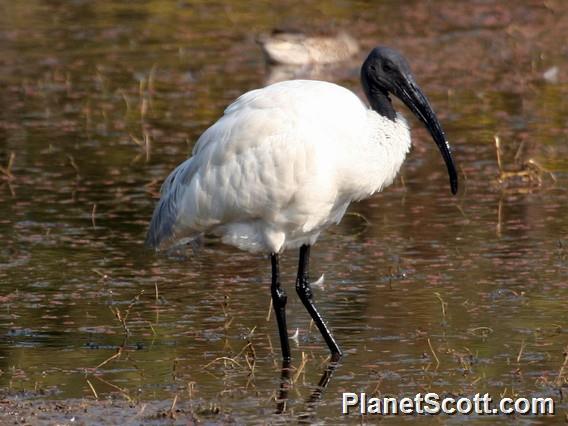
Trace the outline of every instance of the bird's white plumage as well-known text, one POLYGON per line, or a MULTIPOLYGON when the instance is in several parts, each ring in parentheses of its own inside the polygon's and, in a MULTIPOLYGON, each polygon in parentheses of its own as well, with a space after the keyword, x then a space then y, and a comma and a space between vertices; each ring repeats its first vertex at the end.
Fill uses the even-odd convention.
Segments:
POLYGON ((224 115, 199 138, 190 158, 176 168, 163 184, 161 197, 150 226, 149 239, 153 245, 164 248, 208 232, 217 235, 226 243, 254 252, 279 252, 285 249, 314 243, 324 228, 340 221, 350 202, 365 198, 392 183, 410 147, 410 134, 405 120, 399 114, 394 122, 367 108, 354 93, 337 85, 319 81, 296 80, 282 82, 244 94, 226 109, 224 115))

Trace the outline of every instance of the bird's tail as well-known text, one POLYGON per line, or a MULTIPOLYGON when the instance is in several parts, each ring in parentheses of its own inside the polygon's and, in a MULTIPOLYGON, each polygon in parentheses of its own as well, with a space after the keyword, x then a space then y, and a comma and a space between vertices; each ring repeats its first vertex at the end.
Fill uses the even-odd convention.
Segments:
POLYGON ((180 211, 182 207, 184 195, 187 188, 197 169, 197 164, 190 158, 175 169, 166 179, 161 188, 161 198, 155 208, 149 227, 145 243, 147 246, 156 250, 166 250, 174 246, 180 245, 199 237, 200 233, 183 226, 179 226, 178 222, 180 211))
POLYGON ((145 245, 150 248, 157 250, 161 249, 165 242, 173 239, 175 220, 175 210, 173 207, 173 201, 170 196, 165 196, 160 200, 156 206, 150 223, 145 242, 145 245))
POLYGON ((183 186, 184 175, 186 174, 190 161, 188 160, 176 168, 165 180, 160 190, 161 196, 154 210, 145 241, 145 245, 156 250, 162 249, 166 245, 170 245, 175 238, 175 227, 177 222, 178 210, 180 205, 179 200, 183 186))

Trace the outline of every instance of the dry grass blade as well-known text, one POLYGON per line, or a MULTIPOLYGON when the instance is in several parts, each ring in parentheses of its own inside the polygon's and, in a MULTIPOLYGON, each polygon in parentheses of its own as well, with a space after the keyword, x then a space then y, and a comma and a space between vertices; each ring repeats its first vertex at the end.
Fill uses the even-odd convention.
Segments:
POLYGON ((86 381, 95 398, 95 399, 99 400, 98 395, 94 387, 91 382, 87 379, 86 380, 86 381))
POLYGON ((195 388, 195 386, 196 382, 188 382, 187 386, 188 398, 191 402, 193 399, 193 395, 195 388))
POLYGON ((501 176, 503 171, 503 170, 501 158, 501 147, 500 138, 498 135, 494 135, 494 137, 496 152, 497 161, 500 174, 501 176))
POLYGON ((145 146, 144 145, 144 142, 142 140, 131 134, 129 134, 130 137, 133 142, 137 145, 141 147, 145 146))
POLYGON ((125 103, 126 107, 126 114, 129 114, 131 110, 131 105, 126 93, 122 90, 120 90, 120 93, 125 103))
POLYGON ((493 328, 487 327, 476 327, 468 329, 468 333, 477 336, 485 337, 494 332, 493 328))
POLYGON ((442 298, 439 292, 434 292, 434 294, 438 299, 439 300, 441 305, 442 315, 443 319, 445 319, 446 315, 446 308, 447 304, 442 298))
POLYGON ((294 375, 291 381, 292 383, 296 383, 299 377, 302 373, 304 370, 308 360, 306 355, 303 351, 302 354, 302 359, 300 365, 294 375))
POLYGON ((272 300, 269 304, 269 307, 266 319, 267 323, 268 321, 269 323, 270 319, 272 312, 272 300))
POLYGON ((525 345, 525 341, 523 340, 520 347, 518 355, 516 359, 516 362, 519 363, 521 359, 522 355, 524 351, 525 345))
POLYGON ((142 289, 139 294, 134 297, 126 309, 124 315, 123 315, 118 307, 114 308, 110 307, 111 311, 115 316, 120 323, 124 331, 124 339, 122 343, 118 348, 116 353, 105 360, 95 367, 97 369, 105 365, 111 361, 120 357, 124 351, 128 337, 130 334, 127 324, 127 320, 132 308, 138 301, 144 292, 142 289))
POLYGON ((228 361, 232 363, 240 368, 242 368, 241 364, 238 363, 235 359, 228 357, 218 357, 210 362, 204 366, 203 365, 203 369, 206 369, 216 363, 220 361, 228 361))
POLYGON ((566 376, 566 370, 568 367, 568 345, 564 350, 564 359, 563 363, 560 368, 559 371, 558 375, 556 379, 556 385, 561 387, 564 382, 568 382, 568 377, 564 377, 566 376))
POLYGON ((126 336, 130 335, 130 332, 127 326, 126 322, 133 306, 136 304, 144 292, 142 289, 139 294, 134 297, 126 309, 123 316, 118 307, 116 307, 113 311, 112 307, 111 309, 121 324, 126 336))
MULTIPOLYGON (((147 163, 150 159, 151 146, 151 142, 150 135, 148 131, 144 130, 143 135, 143 139, 138 138, 130 133, 129 135, 132 141, 137 145, 143 149, 143 153, 145 156, 145 160, 147 163)), ((142 154, 140 154, 132 161, 135 162, 140 158, 142 154)))
POLYGON ((146 80, 145 78, 141 78, 139 82, 139 97, 141 100, 144 96, 144 95, 146 88, 146 80))
POLYGON ((249 341, 241 350, 237 355, 232 358, 232 359, 236 359, 240 357, 240 356, 253 344, 249 341))
POLYGON ((71 154, 66 154, 66 155, 68 159, 69 163, 76 173, 78 179, 80 177, 79 168, 74 158, 71 154))
POLYGON ((499 201, 498 208, 498 215, 496 229, 496 233, 499 238, 502 236, 502 232, 503 214, 503 202, 502 197, 499 201))
POLYGON ((148 80, 148 91, 151 97, 155 90, 155 78, 157 69, 157 65, 158 64, 154 63, 149 73, 148 80))
POLYGON ((125 346, 122 346, 117 349, 117 352, 110 357, 105 360, 95 367, 97 369, 98 369, 113 360, 120 357, 122 354, 124 347, 125 346))
POLYGON ((523 193, 529 192, 534 189, 543 187, 545 183, 545 178, 548 178, 554 185, 557 180, 554 174, 532 158, 525 161, 521 161, 521 156, 524 146, 524 142, 520 144, 514 157, 514 164, 509 170, 505 170, 502 158, 500 136, 494 135, 497 162, 499 173, 497 180, 501 188, 505 190, 523 193))
POLYGON ((94 378, 112 388, 116 390, 131 403, 135 401, 131 398, 127 390, 116 385, 102 378, 97 376, 93 376, 94 378))
POLYGON ((90 269, 97 274, 97 275, 101 276, 100 277, 99 281, 103 281, 109 279, 110 277, 109 275, 95 268, 90 269))
POLYGON ((176 394, 174 397, 172 404, 169 410, 168 411, 167 416, 172 419, 175 419, 175 407, 178 399, 178 395, 176 394))
POLYGON ((431 343, 430 338, 427 338, 427 342, 431 351, 431 352, 433 356, 436 361, 436 368, 438 368, 440 364, 440 361, 431 343))
POLYGON ((14 181, 15 177, 12 172, 13 167, 15 159, 15 153, 10 151, 10 155, 6 167, 4 167, 0 166, 0 173, 2 174, 2 178, 7 181, 9 182, 14 181))
POLYGON ((96 212, 97 204, 95 203, 94 202, 91 214, 91 220, 93 229, 96 229, 96 212))
POLYGON ((150 142, 151 142, 150 138, 150 134, 146 131, 144 133, 144 148, 146 156, 146 162, 148 162, 150 158, 150 150, 151 146, 150 142))

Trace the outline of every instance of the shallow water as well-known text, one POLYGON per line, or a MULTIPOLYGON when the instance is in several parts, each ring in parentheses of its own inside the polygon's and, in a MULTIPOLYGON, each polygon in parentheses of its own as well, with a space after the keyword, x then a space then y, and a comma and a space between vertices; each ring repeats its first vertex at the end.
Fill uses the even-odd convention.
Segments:
MULTIPOLYGON (((112 397, 142 404, 175 404, 210 422, 283 423, 299 419, 340 424, 340 395, 347 391, 403 396, 429 391, 453 395, 553 396, 557 405, 557 417, 522 417, 523 422, 558 422, 565 417, 568 367, 563 366, 568 345, 568 323, 566 313, 568 263, 567 208, 568 51, 564 42, 568 21, 564 2, 508 1, 507 5, 473 1, 453 8, 453 2, 292 2, 181 2, 145 1, 122 6, 109 2, 0 2, 0 164, 6 169, 13 152, 12 172, 0 175, 0 302, 0 391, 6 398, 87 399, 112 397), (414 147, 398 179, 387 191, 352 207, 342 223, 325 234, 312 251, 311 273, 314 280, 325 273, 323 285, 315 288, 316 301, 346 353, 318 403, 307 403, 327 365, 327 349, 293 292, 297 253, 286 252, 281 266, 289 296, 288 317, 290 331, 299 330, 292 344, 295 371, 284 414, 274 414, 281 384, 278 336, 274 319, 268 318, 270 269, 267 257, 250 255, 210 240, 202 251, 177 257, 157 256, 143 248, 143 239, 161 181, 190 151, 195 140, 239 94, 273 79, 254 40, 257 34, 280 25, 348 28, 364 48, 352 62, 305 73, 337 82, 360 93, 356 68, 368 49, 380 42, 403 50, 444 125, 460 167, 462 187, 457 197, 450 196, 444 165, 425 130, 401 107, 413 124, 414 147), (500 184, 494 137, 500 136, 503 170, 533 170, 532 181, 514 175, 500 184), (558 77, 546 80, 544 73, 555 68, 558 77)), ((431 422, 461 421, 465 418, 436 417, 431 422)), ((392 423, 415 418, 388 418, 392 423)), ((350 414, 351 422, 366 420, 350 414)))

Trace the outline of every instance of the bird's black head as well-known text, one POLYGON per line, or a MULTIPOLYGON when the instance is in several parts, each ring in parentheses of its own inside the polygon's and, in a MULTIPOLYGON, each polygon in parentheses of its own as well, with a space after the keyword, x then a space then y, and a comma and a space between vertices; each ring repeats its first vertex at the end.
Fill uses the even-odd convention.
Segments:
POLYGON ((374 109, 377 98, 387 97, 381 101, 387 101, 389 105, 378 105, 376 106, 383 111, 376 111, 392 120, 396 119, 396 115, 387 94, 391 93, 399 97, 401 90, 401 83, 412 77, 409 65, 403 56, 393 49, 386 47, 377 47, 372 50, 363 64, 361 71, 361 81, 366 94, 374 109))
POLYGON ((458 185, 457 173, 451 153, 451 149, 439 122, 427 98, 415 81, 409 65, 405 58, 396 50, 386 47, 379 46, 372 50, 363 64, 361 70, 361 80, 363 88, 371 106, 376 112, 393 121, 396 121, 396 113, 392 105, 389 94, 393 94, 404 102, 407 107, 416 115, 429 131, 441 152, 448 170, 450 181, 451 190, 454 195, 457 191, 458 185))

